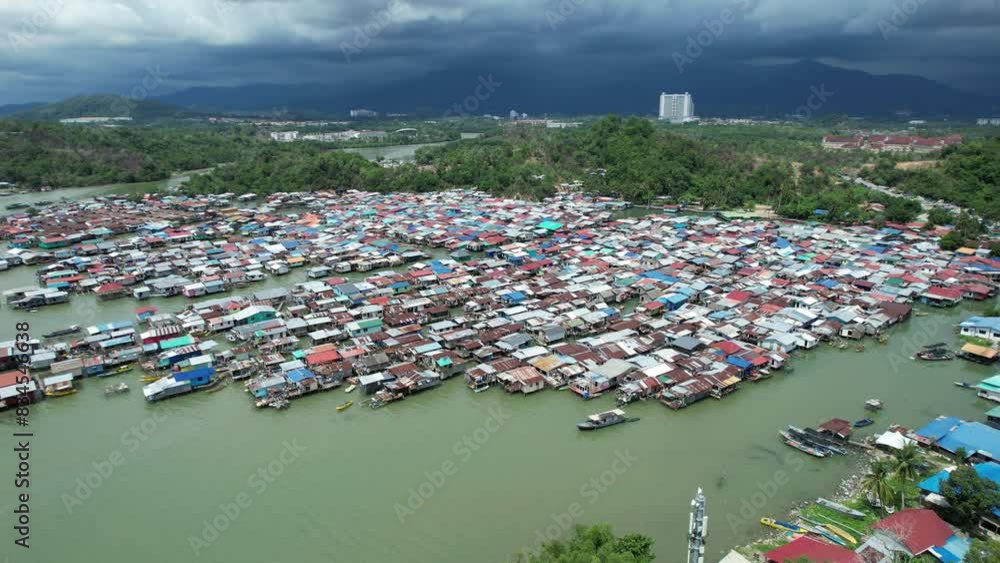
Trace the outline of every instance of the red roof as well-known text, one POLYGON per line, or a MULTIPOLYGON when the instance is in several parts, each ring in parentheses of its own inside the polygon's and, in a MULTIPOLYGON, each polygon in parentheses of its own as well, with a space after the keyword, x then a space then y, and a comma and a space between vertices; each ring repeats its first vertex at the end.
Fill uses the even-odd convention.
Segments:
POLYGON ((889 516, 873 525, 872 529, 882 530, 895 536, 906 545, 907 549, 915 556, 921 554, 931 547, 944 545, 954 532, 935 512, 929 509, 907 509, 889 516))
POLYGON ((767 561, 774 563, 784 563, 788 561, 796 561, 800 558, 805 557, 817 563, 864 563, 861 557, 851 550, 838 546, 821 542, 807 536, 802 536, 787 544, 765 554, 767 561))
POLYGON ((960 289, 952 288, 947 288, 935 286, 928 289, 927 294, 937 297, 941 297, 954 300, 960 300, 962 297, 962 292, 960 289))
POLYGON ((306 357, 306 362, 308 366, 320 365, 334 362, 340 359, 341 355, 335 350, 331 350, 329 351, 311 354, 306 357))

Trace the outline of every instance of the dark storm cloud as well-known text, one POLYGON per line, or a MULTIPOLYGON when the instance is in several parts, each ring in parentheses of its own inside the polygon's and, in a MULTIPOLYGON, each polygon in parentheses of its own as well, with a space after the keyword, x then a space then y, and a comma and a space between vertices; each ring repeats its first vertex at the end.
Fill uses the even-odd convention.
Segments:
POLYGON ((674 71, 671 57, 727 10, 733 14, 695 64, 716 60, 752 62, 809 58, 880 73, 913 73, 987 91, 994 89, 1000 55, 1000 7, 997 0, 672 0, 657 2, 633 0, 467 0, 397 0, 396 5, 387 0, 131 0, 28 0, 0 6, 0 103, 56 98, 84 91, 126 91, 144 76, 148 65, 159 65, 168 76, 162 88, 170 91, 191 86, 269 83, 381 84, 446 69, 457 64, 484 67, 512 64, 545 68, 570 77, 574 72, 603 73, 610 77, 630 69, 655 67, 674 71))

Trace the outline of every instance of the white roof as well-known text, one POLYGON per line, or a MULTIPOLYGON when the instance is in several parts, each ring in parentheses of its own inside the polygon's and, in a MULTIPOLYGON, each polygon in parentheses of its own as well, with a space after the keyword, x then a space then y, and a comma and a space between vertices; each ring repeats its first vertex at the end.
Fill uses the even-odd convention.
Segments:
POLYGON ((906 444, 912 443, 916 443, 914 440, 907 438, 898 432, 893 431, 882 434, 876 441, 876 444, 886 446, 900 451, 906 444))

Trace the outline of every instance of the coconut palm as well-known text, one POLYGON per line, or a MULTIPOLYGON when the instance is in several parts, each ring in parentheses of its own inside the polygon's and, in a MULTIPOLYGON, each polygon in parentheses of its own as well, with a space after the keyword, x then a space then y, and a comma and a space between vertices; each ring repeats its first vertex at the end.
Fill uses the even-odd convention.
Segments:
POLYGON ((894 469, 894 464, 887 460, 877 460, 872 463, 870 470, 862 479, 860 483, 862 489, 883 502, 892 497, 893 491, 891 480, 894 469))
POLYGON ((908 443, 901 449, 895 452, 893 460, 893 472, 896 477, 901 480, 911 481, 916 479, 919 475, 920 468, 923 464, 922 453, 917 445, 912 443, 908 443))

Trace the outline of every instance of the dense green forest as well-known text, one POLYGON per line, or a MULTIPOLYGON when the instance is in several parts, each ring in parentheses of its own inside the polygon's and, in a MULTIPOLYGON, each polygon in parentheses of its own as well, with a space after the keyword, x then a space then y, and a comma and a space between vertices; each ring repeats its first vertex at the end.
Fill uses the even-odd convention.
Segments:
POLYGON ((908 222, 920 212, 918 204, 836 182, 819 163, 811 162, 797 167, 788 162, 768 161, 734 147, 692 140, 655 126, 645 119, 609 116, 587 128, 559 130, 525 127, 508 127, 481 138, 419 149, 415 163, 386 169, 354 155, 328 151, 319 146, 301 146, 293 151, 267 144, 256 147, 237 162, 191 180, 184 189, 192 193, 249 192, 263 193, 317 189, 364 189, 376 191, 429 191, 446 188, 475 186, 495 194, 534 199, 551 196, 559 183, 579 181, 591 193, 618 197, 639 203, 650 203, 657 200, 700 205, 710 209, 750 208, 757 204, 772 205, 779 213, 793 218, 848 222, 872 219, 908 222))
POLYGON ((0 181, 14 182, 29 188, 44 185, 61 187, 158 180, 168 177, 171 172, 204 168, 223 162, 235 160, 255 143, 251 135, 237 131, 193 131, 155 128, 105 127, 30 123, 17 121, 0 121, 0 181))
POLYGON ((940 166, 915 170, 903 170, 896 168, 893 158, 883 158, 875 168, 866 172, 865 176, 876 184, 891 186, 901 191, 935 199, 941 199, 975 211, 987 219, 995 220, 1000 219, 1000 136, 995 138, 976 140, 944 150, 940 166))

